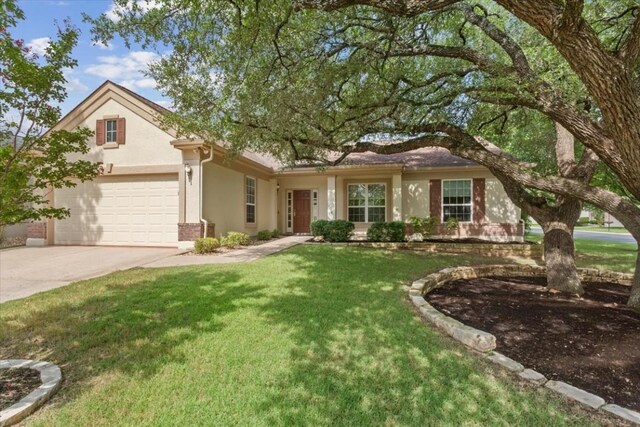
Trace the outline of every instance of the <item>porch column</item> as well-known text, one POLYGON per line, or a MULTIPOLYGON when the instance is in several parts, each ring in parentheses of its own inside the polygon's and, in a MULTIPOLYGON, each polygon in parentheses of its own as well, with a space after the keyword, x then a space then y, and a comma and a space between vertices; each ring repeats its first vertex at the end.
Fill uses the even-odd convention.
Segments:
POLYGON ((189 249, 193 247, 193 242, 198 238, 203 236, 203 226, 200 220, 200 184, 202 171, 200 166, 201 154, 199 149, 193 149, 189 150, 183 150, 183 169, 179 175, 180 180, 179 184, 180 210, 178 229, 178 246, 183 249, 189 249))
POLYGON ((392 177, 392 213, 393 213, 392 217, 393 221, 403 221, 402 212, 402 174, 394 174, 392 177))
POLYGON ((336 176, 327 176, 327 220, 336 220, 336 176))
POLYGON ((271 202, 270 213, 269 229, 281 228, 279 226, 279 185, 276 178, 274 178, 269 180, 270 186, 270 198, 271 202))

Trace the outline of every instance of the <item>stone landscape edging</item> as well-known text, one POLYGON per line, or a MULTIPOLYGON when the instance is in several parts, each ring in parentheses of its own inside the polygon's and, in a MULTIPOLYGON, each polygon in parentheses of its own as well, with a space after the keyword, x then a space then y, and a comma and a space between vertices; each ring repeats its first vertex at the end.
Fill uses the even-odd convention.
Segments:
POLYGON ((60 368, 53 363, 41 361, 24 359, 7 359, 5 360, 0 360, 0 369, 19 368, 29 368, 39 371, 42 384, 26 396, 16 403, 0 412, 0 427, 10 426, 22 420, 41 406, 60 386, 62 378, 62 374, 60 368))
MULTIPOLYGON (((417 242, 380 242, 360 241, 338 242, 322 242, 320 243, 336 246, 351 246, 380 249, 409 250, 432 253, 440 252, 479 255, 501 257, 516 256, 542 259, 543 251, 542 245, 531 243, 512 243, 506 242, 502 243, 496 242, 460 243, 451 238, 451 242, 431 242, 427 241, 417 242)), ((310 241, 305 244, 318 244, 319 242, 310 241)))
MULTIPOLYGON (((472 279, 490 276, 533 276, 544 275, 546 271, 545 267, 532 265, 485 265, 487 266, 447 268, 414 281, 409 289, 409 296, 413 305, 417 308, 424 317, 438 328, 470 348, 483 354, 486 359, 495 363, 537 386, 543 386, 570 399, 596 410, 603 411, 621 418, 632 423, 640 425, 640 413, 614 404, 607 404, 605 400, 598 396, 581 389, 560 381, 549 380, 539 372, 526 368, 518 362, 493 350, 496 346, 496 339, 494 335, 468 326, 438 311, 425 300, 425 295, 451 281, 463 279, 472 279)), ((588 268, 577 270, 582 280, 592 282, 612 282, 631 287, 633 275, 588 268)))

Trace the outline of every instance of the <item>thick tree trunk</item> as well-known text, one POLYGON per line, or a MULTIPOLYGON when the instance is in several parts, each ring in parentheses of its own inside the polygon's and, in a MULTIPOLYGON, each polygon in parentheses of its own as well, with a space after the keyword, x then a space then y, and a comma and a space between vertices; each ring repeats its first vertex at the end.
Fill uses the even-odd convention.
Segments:
POLYGON ((628 306, 637 311, 640 312, 640 246, 636 260, 636 265, 633 279, 633 283, 630 297, 628 301, 628 306))
POLYGON ((582 295, 584 292, 575 262, 575 249, 573 235, 573 225, 569 225, 561 222, 551 222, 543 224, 544 234, 544 257, 547 273, 547 288, 556 291, 573 294, 582 295))

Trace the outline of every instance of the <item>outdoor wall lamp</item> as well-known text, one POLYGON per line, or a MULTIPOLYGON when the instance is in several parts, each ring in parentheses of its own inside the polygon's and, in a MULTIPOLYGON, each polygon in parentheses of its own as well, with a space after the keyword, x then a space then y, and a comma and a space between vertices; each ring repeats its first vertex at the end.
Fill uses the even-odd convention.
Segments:
POLYGON ((189 164, 185 164, 184 167, 185 174, 190 178, 193 172, 191 166, 189 164))

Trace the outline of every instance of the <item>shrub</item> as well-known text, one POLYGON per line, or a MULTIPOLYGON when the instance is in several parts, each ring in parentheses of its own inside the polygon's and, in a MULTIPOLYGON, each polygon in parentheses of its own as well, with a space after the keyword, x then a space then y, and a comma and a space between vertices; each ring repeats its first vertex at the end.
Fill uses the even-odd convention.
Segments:
POLYGON ((445 228, 449 231, 453 231, 459 228, 459 221, 457 218, 453 217, 449 217, 446 221, 445 224, 445 228))
POLYGON ((261 241, 270 240, 272 237, 272 231, 268 230, 262 230, 257 233, 257 239, 261 241))
POLYGON ((194 248, 195 253, 200 254, 206 254, 215 252, 221 245, 219 239, 208 237, 195 239, 194 248))
POLYGON ((326 230, 327 227, 330 222, 330 221, 322 219, 318 219, 320 220, 316 220, 311 223, 311 231, 313 236, 316 237, 321 237, 325 236, 326 230))
POLYGON ((405 224, 400 221, 394 221, 392 222, 382 222, 371 225, 367 231, 367 240, 375 242, 396 242, 403 241, 405 236, 405 224))
POLYGON ((246 233, 231 231, 227 233, 227 236, 221 238, 220 242, 222 246, 232 248, 236 248, 240 246, 246 246, 249 244, 250 240, 249 236, 246 233))
POLYGON ((330 242, 343 242, 348 241, 355 227, 353 223, 349 221, 343 220, 334 220, 332 221, 327 221, 324 231, 324 239, 330 242))
POLYGON ((439 223, 439 217, 409 217, 409 222, 413 227, 413 232, 422 234, 424 236, 432 235, 436 227, 439 223))
POLYGON ((580 217, 578 221, 578 225, 588 225, 590 220, 589 217, 580 217))
POLYGON ((275 228, 277 229, 272 230, 271 234, 273 238, 277 238, 280 237, 281 234, 279 229, 275 228))

